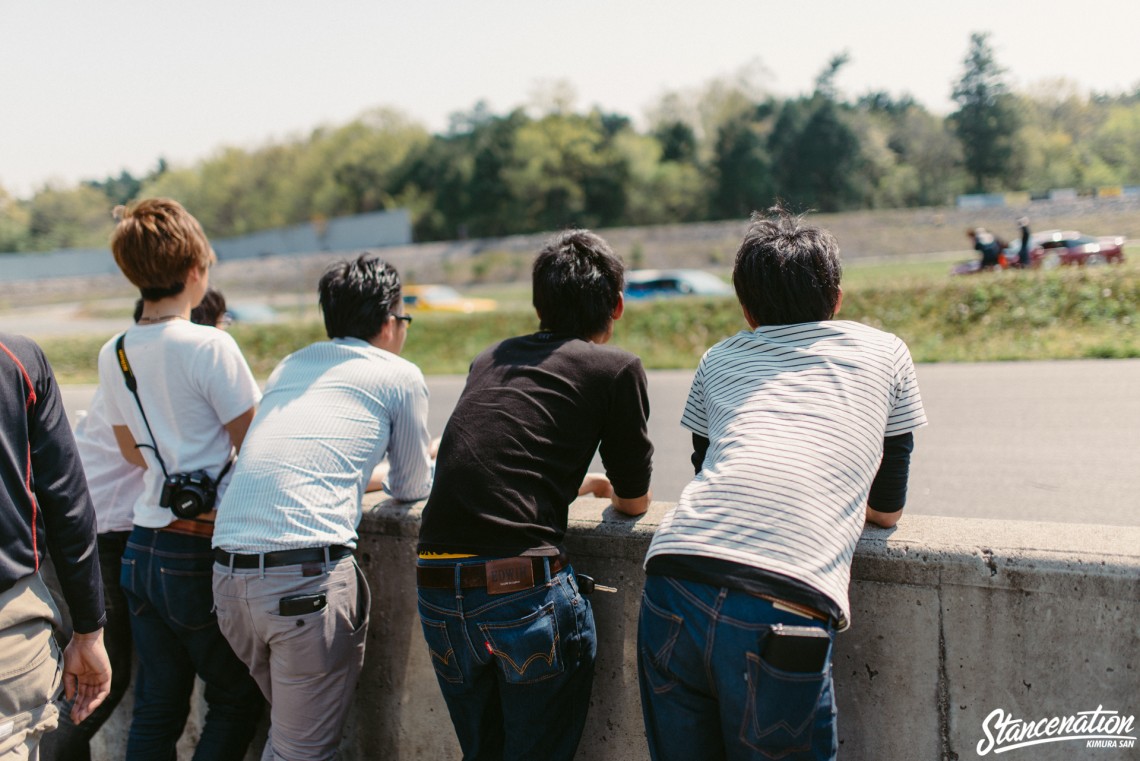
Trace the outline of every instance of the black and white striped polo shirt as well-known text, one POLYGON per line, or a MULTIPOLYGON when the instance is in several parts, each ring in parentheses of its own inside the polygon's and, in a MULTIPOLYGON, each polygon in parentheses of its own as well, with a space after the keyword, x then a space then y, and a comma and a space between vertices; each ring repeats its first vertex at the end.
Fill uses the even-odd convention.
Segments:
POLYGON ((699 363, 681 422, 682 426, 711 440, 702 470, 684 490, 676 507, 666 515, 651 544, 646 560, 656 555, 673 554, 712 557, 768 570, 804 582, 834 601, 849 621, 848 588, 852 555, 864 524, 867 498, 881 458, 884 437, 907 433, 927 424, 908 347, 896 336, 852 321, 826 321, 771 327, 741 332, 712 346, 699 363))

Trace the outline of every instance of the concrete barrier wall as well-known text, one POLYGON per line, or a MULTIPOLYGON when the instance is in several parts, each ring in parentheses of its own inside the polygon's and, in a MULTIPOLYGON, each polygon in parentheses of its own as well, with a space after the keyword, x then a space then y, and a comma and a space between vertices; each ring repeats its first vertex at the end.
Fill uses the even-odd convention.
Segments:
MULTIPOLYGON (((1032 722, 1097 710, 1140 715, 1140 528, 1046 524, 906 516, 895 530, 867 529, 859 545, 853 569, 851 629, 839 636, 833 665, 839 710, 840 758, 849 761, 978 758, 986 721, 996 738, 999 718, 1032 722)), ((459 758, 459 750, 420 634, 413 572, 420 506, 386 502, 369 507, 362 525, 358 558, 371 584, 374 602, 365 669, 342 747, 342 759, 392 759, 459 758)), ((639 520, 618 515, 601 500, 583 499, 574 504, 567 542, 575 568, 619 589, 616 594, 595 593, 592 598, 599 634, 599 652, 593 699, 578 759, 628 761, 647 758, 637 689, 636 634, 644 552, 668 505, 658 502, 639 520)), ((1069 759, 1086 756, 1086 739, 1009 749, 1008 759, 1069 759)), ((100 758, 119 758, 128 712, 121 709, 97 739, 100 758)), ((1135 721, 1128 735, 1139 735, 1135 721)))

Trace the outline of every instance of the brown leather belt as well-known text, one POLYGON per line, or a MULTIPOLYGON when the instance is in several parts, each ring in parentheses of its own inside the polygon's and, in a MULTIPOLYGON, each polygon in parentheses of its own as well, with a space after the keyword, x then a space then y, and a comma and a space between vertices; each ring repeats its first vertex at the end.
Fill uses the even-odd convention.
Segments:
POLYGON ((757 597, 789 611, 807 618, 827 623, 831 623, 831 617, 811 607, 763 594, 758 594, 757 597))
POLYGON ((214 532, 213 512, 209 513, 211 520, 187 519, 177 519, 159 530, 163 531, 167 531, 179 534, 204 537, 212 537, 214 532))
POLYGON ((556 556, 535 556, 508 558, 492 561, 467 563, 460 561, 456 564, 438 565, 417 565, 417 583, 420 587, 438 589, 454 588, 456 575, 455 566, 460 565, 459 577, 461 588, 485 588, 493 594, 510 592, 532 587, 545 581, 544 560, 549 559, 551 575, 558 573, 569 565, 569 554, 564 552, 556 556), (525 573, 529 564, 529 574, 525 573))

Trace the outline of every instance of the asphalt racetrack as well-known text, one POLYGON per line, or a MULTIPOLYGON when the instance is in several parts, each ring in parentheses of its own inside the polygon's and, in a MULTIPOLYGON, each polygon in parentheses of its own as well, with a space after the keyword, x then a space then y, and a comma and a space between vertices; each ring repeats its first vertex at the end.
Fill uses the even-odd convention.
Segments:
MULTIPOLYGON (((1110 525, 1140 525, 1140 360, 1070 361, 919 365, 919 381, 930 424, 916 432, 907 512, 935 515, 1110 525)), ((650 435, 656 448, 652 489, 655 500, 674 502, 692 475, 690 436, 678 423, 692 377, 691 371, 650 371, 650 435)), ((461 376, 429 377, 431 397, 430 429, 439 436, 465 382, 461 376)), ((64 399, 70 416, 89 404, 93 386, 64 387, 64 399)), ((595 458, 594 469, 602 470, 600 460, 595 458)))

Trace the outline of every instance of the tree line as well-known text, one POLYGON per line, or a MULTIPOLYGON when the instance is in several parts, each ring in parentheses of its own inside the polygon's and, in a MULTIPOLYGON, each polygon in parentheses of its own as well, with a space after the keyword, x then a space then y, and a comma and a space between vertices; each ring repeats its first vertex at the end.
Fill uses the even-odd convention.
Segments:
POLYGON ((177 198, 193 211, 211 236, 227 237, 275 227, 391 208, 411 210, 417 240, 497 236, 562 228, 662 224, 740 218, 781 198, 791 207, 826 211, 947 205, 960 193, 1140 184, 1140 84, 1127 93, 1084 93, 1070 82, 1050 82, 1025 91, 1012 91, 986 33, 972 35, 959 79, 951 84, 956 111, 943 118, 911 98, 879 91, 848 98, 834 84, 848 57, 838 54, 821 70, 811 93, 788 98, 769 95, 748 76, 715 80, 694 91, 666 93, 651 110, 644 131, 623 114, 575 109, 567 86, 552 87, 532 106, 495 114, 482 102, 451 117, 448 129, 436 135, 395 109, 379 108, 343 125, 318 127, 309 134, 251 149, 224 148, 191 166, 168 166, 164 160, 142 178, 127 173, 66 188, 47 184, 27 199, 15 199, 0 186, 0 252, 105 245, 111 226, 110 207, 140 197, 162 195, 177 198))

